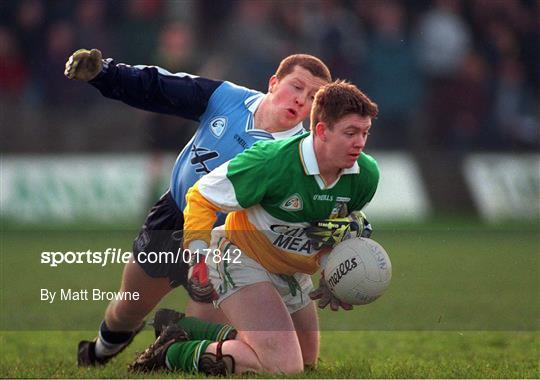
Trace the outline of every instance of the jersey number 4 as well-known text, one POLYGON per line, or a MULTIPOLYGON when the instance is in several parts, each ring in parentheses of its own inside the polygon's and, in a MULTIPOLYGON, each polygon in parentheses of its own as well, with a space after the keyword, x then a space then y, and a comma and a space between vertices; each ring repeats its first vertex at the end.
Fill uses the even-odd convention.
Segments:
POLYGON ((191 165, 197 165, 195 171, 198 173, 209 173, 210 171, 206 163, 209 160, 219 157, 219 153, 216 151, 212 151, 208 149, 200 147, 192 146, 191 153, 192 151, 191 165))

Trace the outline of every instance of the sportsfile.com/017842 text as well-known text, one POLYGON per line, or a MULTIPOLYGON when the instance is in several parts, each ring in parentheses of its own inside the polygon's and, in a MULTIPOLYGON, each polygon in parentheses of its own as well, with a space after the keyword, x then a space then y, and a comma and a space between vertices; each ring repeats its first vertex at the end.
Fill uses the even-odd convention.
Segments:
MULTIPOLYGON (((41 264, 45 264, 51 267, 57 267, 62 264, 91 264, 103 266, 110 264, 126 264, 130 261, 134 261, 132 252, 128 251, 124 251, 120 248, 108 248, 104 251, 93 251, 89 249, 85 251, 45 251, 41 252, 40 260, 41 264)), ((228 250, 222 253, 217 249, 209 249, 195 250, 193 253, 186 249, 179 248, 176 252, 165 251, 155 252, 139 252, 136 260, 140 263, 171 263, 169 264, 197 262, 201 261, 219 263, 223 261, 227 262, 240 263, 240 259, 242 252, 238 249, 228 250)))

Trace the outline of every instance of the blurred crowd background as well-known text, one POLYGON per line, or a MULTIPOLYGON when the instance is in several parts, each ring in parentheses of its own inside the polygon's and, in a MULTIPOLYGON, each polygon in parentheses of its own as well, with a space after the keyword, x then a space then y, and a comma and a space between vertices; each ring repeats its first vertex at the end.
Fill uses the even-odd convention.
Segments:
POLYGON ((67 80, 63 75, 64 63, 71 53, 80 48, 97 48, 117 62, 162 66, 172 72, 180 71, 226 80, 265 91, 268 79, 281 59, 290 53, 305 52, 319 56, 328 64, 335 77, 350 80, 368 93, 380 106, 380 116, 374 125, 369 149, 464 152, 477 151, 538 151, 540 144, 540 1, 510 0, 281 0, 180 0, 176 1, 156 0, 1 0, 0 5, 0 87, 2 152, 14 153, 105 152, 153 150, 178 151, 193 133, 194 124, 178 118, 146 113, 104 98, 91 85, 67 80))

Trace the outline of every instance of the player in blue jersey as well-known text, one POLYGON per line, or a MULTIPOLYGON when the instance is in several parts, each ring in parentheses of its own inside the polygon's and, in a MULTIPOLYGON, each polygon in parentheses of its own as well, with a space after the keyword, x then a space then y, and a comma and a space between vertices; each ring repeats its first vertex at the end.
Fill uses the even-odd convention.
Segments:
MULTIPOLYGON (((144 110, 175 115, 199 122, 200 126, 190 142, 183 148, 174 165, 169 189, 151 209, 133 246, 134 261, 125 264, 120 291, 139 292, 139 301, 117 300, 109 304, 99 330, 98 337, 92 341, 80 341, 78 351, 78 363, 82 366, 104 364, 126 347, 143 326, 143 320, 165 295, 178 285, 184 285, 191 298, 185 313, 213 322, 225 322, 225 317, 210 304, 201 302, 208 299, 208 291, 187 280, 188 264, 182 261, 151 263, 146 262, 145 252, 177 252, 181 245, 181 233, 184 221, 182 211, 185 206, 185 193, 202 176, 260 140, 290 137, 304 132, 302 122, 309 114, 315 94, 319 88, 331 80, 330 72, 323 62, 311 55, 297 54, 285 58, 269 81, 267 94, 235 85, 229 82, 209 79, 182 73, 174 74, 155 66, 132 66, 116 63, 111 59, 102 59, 101 51, 80 49, 71 55, 66 63, 65 74, 69 79, 85 81, 95 87, 105 96, 144 110)), ((223 335, 229 327, 222 325, 215 335, 223 335)))

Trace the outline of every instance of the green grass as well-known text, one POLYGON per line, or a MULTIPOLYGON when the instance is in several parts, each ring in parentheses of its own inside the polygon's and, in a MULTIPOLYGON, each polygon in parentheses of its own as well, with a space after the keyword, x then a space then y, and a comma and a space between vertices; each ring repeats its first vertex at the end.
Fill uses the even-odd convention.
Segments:
MULTIPOLYGON (((487 227, 474 223, 439 223, 419 226, 384 226, 377 229, 374 238, 386 248, 393 263, 393 277, 390 289, 379 301, 349 312, 320 311, 322 331, 321 362, 317 370, 303 374, 299 377, 338 378, 539 378, 540 274, 540 237, 538 225, 516 225, 510 230, 499 227, 487 227)), ((150 332, 144 332, 125 353, 107 367, 98 369, 78 369, 75 365, 76 341, 94 336, 107 302, 90 301, 45 303, 39 300, 41 287, 56 290, 61 288, 117 290, 122 269, 120 264, 101 267, 91 264, 73 264, 52 268, 40 263, 41 251, 69 251, 104 250, 109 247, 129 250, 136 228, 107 231, 89 227, 74 229, 3 229, 0 243, 0 310, 0 377, 83 377, 133 377, 126 372, 125 365, 152 340, 150 332)), ((181 309, 185 304, 185 293, 181 290, 170 294, 160 305, 181 309)), ((178 377, 178 374, 157 373, 155 377, 178 377)))
MULTIPOLYGON (((295 377, 300 378, 538 378, 540 374, 538 360, 539 334, 530 332, 378 332, 354 331, 350 332, 323 332, 321 347, 321 360, 317 369, 295 377)), ((78 340, 88 338, 88 332, 5 332, 0 335, 0 343, 3 348, 0 367, 0 376, 8 378, 109 378, 142 377, 127 372, 127 364, 134 358, 135 352, 143 349, 153 339, 149 331, 142 333, 128 349, 107 366, 102 368, 78 369, 75 363, 75 348, 78 340)), ((188 374, 157 372, 152 377, 164 378, 199 377, 188 374)))

